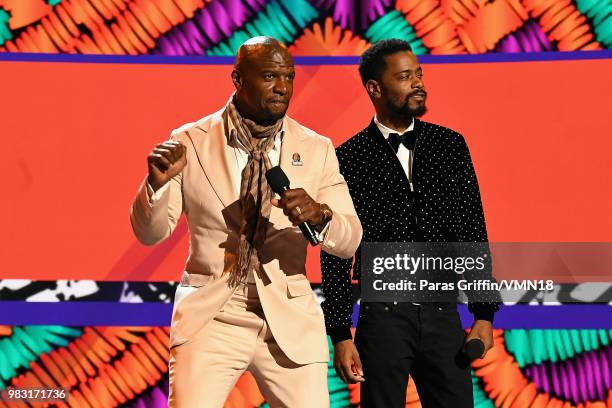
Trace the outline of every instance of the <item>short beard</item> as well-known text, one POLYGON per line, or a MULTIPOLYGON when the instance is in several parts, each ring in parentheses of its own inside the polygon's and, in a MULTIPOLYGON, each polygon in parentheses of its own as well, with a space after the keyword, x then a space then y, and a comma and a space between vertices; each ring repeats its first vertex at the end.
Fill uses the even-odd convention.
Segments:
POLYGON ((424 115, 427 111, 427 107, 425 101, 420 106, 415 109, 411 109, 407 101, 403 104, 401 106, 397 106, 392 103, 389 103, 388 106, 390 110, 401 116, 406 115, 414 118, 418 118, 424 115))
POLYGON ((270 110, 266 110, 264 120, 267 122, 272 124, 277 122, 279 120, 283 119, 286 115, 288 109, 288 105, 283 112, 274 112, 270 110))
POLYGON ((257 124, 264 126, 269 126, 273 125, 278 122, 278 121, 283 119, 286 114, 286 110, 283 114, 279 114, 268 111, 266 111, 263 116, 256 121, 257 124))
POLYGON ((420 118, 421 117, 427 113, 427 107, 425 103, 422 104, 422 105, 415 109, 410 109, 406 104, 406 108, 409 113, 410 113, 412 117, 416 118, 420 118))

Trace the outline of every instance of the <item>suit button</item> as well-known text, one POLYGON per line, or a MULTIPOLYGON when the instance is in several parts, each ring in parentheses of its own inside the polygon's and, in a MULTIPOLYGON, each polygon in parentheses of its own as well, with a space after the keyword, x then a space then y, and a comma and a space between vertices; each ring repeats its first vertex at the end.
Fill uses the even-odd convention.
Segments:
POLYGON ((386 310, 384 311, 389 311, 389 307, 387 306, 386 305, 384 309, 386 310))

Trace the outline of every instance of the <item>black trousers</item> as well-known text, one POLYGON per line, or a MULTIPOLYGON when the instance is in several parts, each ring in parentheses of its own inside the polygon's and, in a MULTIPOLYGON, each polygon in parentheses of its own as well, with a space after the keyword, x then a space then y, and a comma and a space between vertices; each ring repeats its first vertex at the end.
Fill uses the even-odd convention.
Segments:
POLYGON ((405 302, 396 303, 365 303, 361 305, 355 341, 363 366, 365 380, 361 385, 361 408, 406 408, 406 394, 409 375, 413 377, 423 408, 433 407, 472 408, 474 404, 470 368, 461 350, 463 346, 465 336, 455 304, 449 305, 424 304, 420 306, 405 302))

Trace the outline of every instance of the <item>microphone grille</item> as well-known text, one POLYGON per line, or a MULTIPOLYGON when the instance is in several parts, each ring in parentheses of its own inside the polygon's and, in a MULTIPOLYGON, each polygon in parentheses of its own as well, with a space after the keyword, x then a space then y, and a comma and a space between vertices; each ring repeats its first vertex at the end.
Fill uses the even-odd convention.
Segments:
POLYGON ((283 170, 279 166, 275 166, 268 170, 265 175, 268 182, 274 192, 280 195, 284 190, 289 188, 290 184, 289 180, 283 170))
POLYGON ((479 339, 471 339, 466 345, 465 350, 466 348, 466 353, 470 361, 472 361, 481 356, 484 351, 484 343, 479 339))

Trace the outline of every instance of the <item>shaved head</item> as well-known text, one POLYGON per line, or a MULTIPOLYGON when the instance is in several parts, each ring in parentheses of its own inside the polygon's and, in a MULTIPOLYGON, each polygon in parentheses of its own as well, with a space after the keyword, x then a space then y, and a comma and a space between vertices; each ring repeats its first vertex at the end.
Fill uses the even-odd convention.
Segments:
POLYGON ((285 46, 272 37, 261 36, 249 39, 241 45, 237 53, 232 76, 232 80, 236 88, 235 102, 239 111, 243 116, 261 124, 267 124, 274 123, 285 115, 290 100, 293 92, 293 80, 295 73, 291 55, 285 46))
POLYGON ((253 62, 253 60, 257 61, 268 54, 273 53, 278 53, 282 54, 290 60, 292 61, 292 58, 286 47, 275 38, 266 36, 259 36, 251 38, 243 43, 238 50, 234 66, 237 69, 247 66, 253 62))

